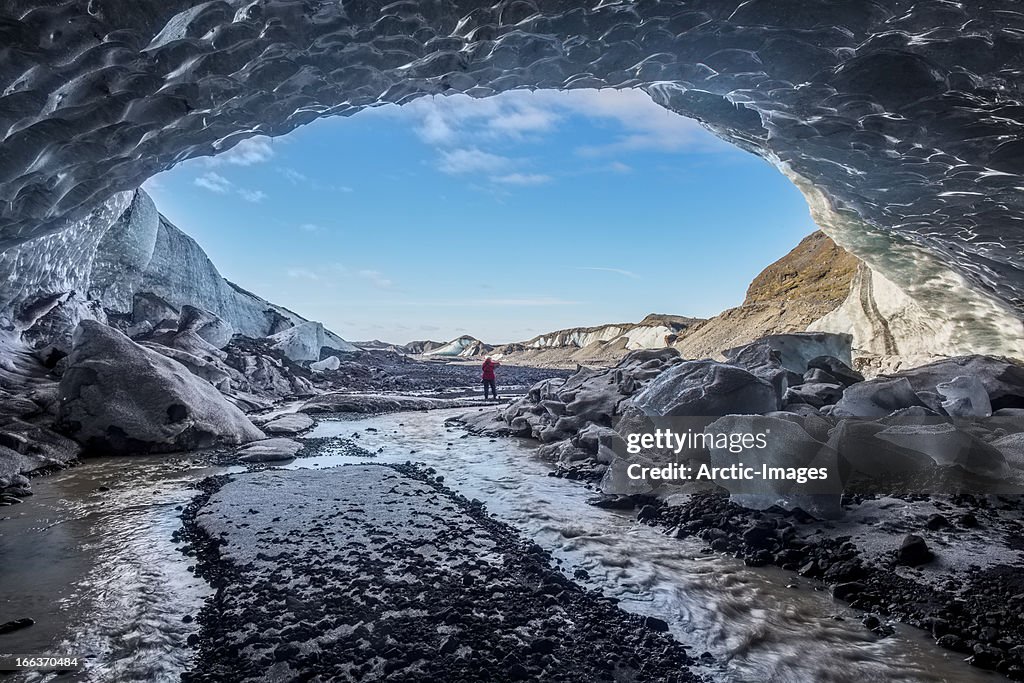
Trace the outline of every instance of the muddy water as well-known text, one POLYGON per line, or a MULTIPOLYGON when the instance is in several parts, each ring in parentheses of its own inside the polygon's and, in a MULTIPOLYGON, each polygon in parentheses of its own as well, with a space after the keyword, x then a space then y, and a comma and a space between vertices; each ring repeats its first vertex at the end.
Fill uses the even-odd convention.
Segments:
MULTIPOLYGON (((312 437, 360 436, 358 442, 372 452, 382 448, 376 462, 420 461, 436 468, 453 489, 486 502, 489 511, 552 551, 570 577, 577 568, 586 570, 590 578, 582 582, 620 599, 622 608, 667 619, 675 635, 698 655, 708 650, 717 660, 705 670, 714 681, 992 681, 1001 679, 969 667, 956 656, 934 647, 922 632, 900 627, 895 637, 878 639, 860 625, 858 615, 833 602, 817 585, 771 569, 751 569, 734 560, 700 552, 700 544, 667 538, 656 529, 636 524, 630 514, 593 508, 584 502, 592 494, 579 484, 547 476, 550 468, 532 457, 532 444, 470 437, 443 424, 456 410, 320 422, 312 437)), ((38 622, 34 627, 0 637, 0 652, 31 654, 72 653, 91 660, 85 672, 58 680, 133 681, 174 680, 191 662, 186 640, 196 627, 182 619, 196 612, 210 590, 188 571, 190 559, 178 551, 170 536, 180 525, 180 509, 195 493, 190 484, 225 469, 205 466, 201 460, 164 457, 92 460, 79 467, 34 481, 35 495, 20 506, 1 508, 0 537, 0 622, 29 615, 38 622)), ((322 457, 291 462, 288 468, 325 468, 355 460, 328 450, 322 457)), ((39 676, 23 675, 6 680, 44 680, 39 676)))
MULTIPOLYGON (((35 655, 66 654, 89 660, 86 671, 59 676, 56 680, 125 681, 177 680, 179 673, 187 668, 190 654, 184 643, 196 626, 182 622, 186 614, 194 614, 211 589, 188 571, 189 560, 170 539, 173 532, 180 527, 180 508, 196 494, 188 485, 218 471, 199 460, 158 457, 92 459, 75 468, 33 480, 34 495, 18 506, 0 508, 0 622, 27 616, 37 620, 35 626, 0 637, 0 653, 35 655)), ((12 680, 47 680, 54 675, 20 674, 12 680)))

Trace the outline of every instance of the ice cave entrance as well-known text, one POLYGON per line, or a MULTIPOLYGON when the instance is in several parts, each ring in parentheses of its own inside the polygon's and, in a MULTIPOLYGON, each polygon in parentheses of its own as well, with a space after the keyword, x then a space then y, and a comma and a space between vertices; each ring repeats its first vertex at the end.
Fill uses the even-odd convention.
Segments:
POLYGON ((226 278, 324 324, 348 339, 381 339, 402 344, 412 339, 451 339, 465 333, 495 343, 518 341, 555 329, 639 320, 652 311, 706 318, 741 302, 753 277, 816 229, 802 195, 791 182, 765 161, 722 141, 695 122, 664 109, 639 90, 511 91, 481 100, 462 95, 420 98, 403 106, 385 105, 345 118, 320 119, 280 138, 252 137, 218 156, 189 160, 145 183, 159 210, 200 243, 226 278))

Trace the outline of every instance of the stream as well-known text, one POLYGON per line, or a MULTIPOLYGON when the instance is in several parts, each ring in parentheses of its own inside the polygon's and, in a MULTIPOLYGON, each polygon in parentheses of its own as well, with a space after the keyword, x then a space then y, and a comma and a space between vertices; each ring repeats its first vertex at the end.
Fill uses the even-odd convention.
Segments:
MULTIPOLYGON (((597 509, 585 503, 594 493, 577 482, 548 476, 552 466, 534 457, 531 441, 470 436, 444 421, 466 409, 321 420, 309 437, 353 438, 370 452, 380 451, 373 462, 420 462, 435 468, 449 487, 486 503, 489 512, 552 552, 567 576, 582 568, 590 576, 580 583, 619 599, 623 610, 666 619, 674 636, 690 648, 694 658, 708 651, 714 658, 697 671, 723 683, 758 681, 913 681, 962 683, 1005 680, 965 664, 961 655, 936 648, 924 632, 897 624, 895 635, 880 639, 860 624, 861 615, 834 601, 820 584, 777 569, 745 567, 741 561, 702 551, 702 542, 669 538, 657 528, 635 523, 635 513, 597 509)), ((170 537, 180 526, 181 509, 197 492, 189 486, 211 474, 245 472, 245 467, 210 467, 202 456, 181 457, 94 458, 76 467, 33 480, 34 495, 20 505, 0 509, 0 622, 31 616, 36 625, 0 637, 0 652, 22 654, 71 654, 89 661, 84 671, 70 674, 17 674, 0 680, 173 681, 189 666, 191 653, 185 641, 197 628, 186 615, 195 615, 211 588, 191 573, 191 560, 170 537)), ((327 444, 321 456, 289 462, 284 468, 325 468, 361 460, 327 444)))

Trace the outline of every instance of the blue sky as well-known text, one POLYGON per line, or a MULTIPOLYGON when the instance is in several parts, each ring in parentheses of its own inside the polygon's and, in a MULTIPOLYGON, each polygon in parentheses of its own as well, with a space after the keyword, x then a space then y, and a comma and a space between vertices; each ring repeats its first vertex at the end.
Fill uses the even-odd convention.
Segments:
POLYGON ((767 162, 722 142, 693 122, 664 110, 639 91, 566 91, 518 91, 478 101, 464 96, 422 98, 402 107, 385 106, 349 117, 319 120, 281 138, 252 138, 216 157, 190 160, 150 180, 146 186, 165 215, 203 246, 225 277, 308 318, 321 321, 347 339, 402 342, 426 338, 444 340, 467 333, 492 343, 518 341, 558 328, 637 320, 652 312, 708 317, 741 302, 750 279, 815 229, 802 195, 767 162))

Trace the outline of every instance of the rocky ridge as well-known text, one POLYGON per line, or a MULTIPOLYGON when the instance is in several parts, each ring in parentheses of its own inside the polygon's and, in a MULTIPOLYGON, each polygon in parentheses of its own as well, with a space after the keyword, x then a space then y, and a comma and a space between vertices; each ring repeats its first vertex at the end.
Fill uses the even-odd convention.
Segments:
POLYGON ((839 331, 810 325, 841 305, 848 295, 859 261, 821 232, 817 231, 805 238, 788 253, 768 266, 750 282, 742 305, 723 312, 717 316, 697 323, 672 345, 686 358, 717 357, 726 349, 749 343, 764 335, 808 331, 839 331))
POLYGON ((618 361, 629 351, 645 348, 663 348, 672 344, 693 325, 700 322, 698 319, 664 314, 650 314, 638 323, 615 323, 595 326, 568 328, 539 335, 527 341, 493 345, 484 343, 472 337, 464 336, 449 342, 410 342, 399 349, 405 353, 427 357, 478 358, 489 355, 504 362, 540 367, 569 368, 582 364, 591 365, 610 364, 618 361))

